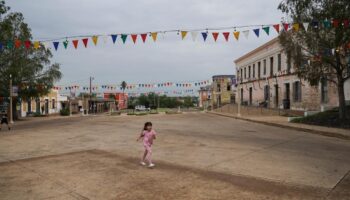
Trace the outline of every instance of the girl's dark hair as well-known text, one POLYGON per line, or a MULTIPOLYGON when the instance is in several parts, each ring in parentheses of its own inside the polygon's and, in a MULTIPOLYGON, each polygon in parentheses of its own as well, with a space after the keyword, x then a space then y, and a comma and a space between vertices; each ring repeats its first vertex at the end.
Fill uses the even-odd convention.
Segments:
POLYGON ((152 123, 150 122, 146 122, 144 125, 144 130, 148 130, 147 129, 148 126, 152 126, 152 123))

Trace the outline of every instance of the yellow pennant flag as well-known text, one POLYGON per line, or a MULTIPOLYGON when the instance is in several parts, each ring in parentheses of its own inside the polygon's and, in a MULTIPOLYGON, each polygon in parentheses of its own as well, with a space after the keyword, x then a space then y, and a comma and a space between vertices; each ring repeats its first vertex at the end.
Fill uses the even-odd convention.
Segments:
POLYGON ((235 31, 233 34, 236 40, 240 39, 239 38, 240 32, 239 31, 235 31))
POLYGON ((36 41, 33 43, 34 49, 38 49, 40 46, 40 42, 38 41, 36 41))
POLYGON ((151 33, 152 38, 155 43, 157 39, 157 34, 159 33, 155 32, 152 32, 154 33, 151 33))
POLYGON ((98 36, 92 36, 92 40, 95 46, 97 45, 98 40, 98 36))
POLYGON ((293 28, 295 31, 299 31, 299 26, 300 28, 299 23, 295 23, 293 24, 293 28))
POLYGON ((189 31, 181 31, 181 34, 182 40, 185 38, 188 32, 189 31))

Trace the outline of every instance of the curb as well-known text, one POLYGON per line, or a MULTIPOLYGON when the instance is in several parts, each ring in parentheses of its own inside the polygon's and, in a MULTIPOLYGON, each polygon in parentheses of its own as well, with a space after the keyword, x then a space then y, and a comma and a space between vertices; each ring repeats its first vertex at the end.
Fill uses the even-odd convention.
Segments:
POLYGON ((226 114, 215 112, 208 111, 207 113, 226 117, 232 118, 240 120, 267 125, 276 127, 289 129, 294 130, 306 132, 308 133, 320 135, 329 137, 333 137, 345 140, 350 140, 350 136, 345 135, 338 133, 331 132, 318 130, 311 129, 298 127, 294 127, 286 125, 269 122, 259 121, 245 118, 233 116, 233 115, 226 114))

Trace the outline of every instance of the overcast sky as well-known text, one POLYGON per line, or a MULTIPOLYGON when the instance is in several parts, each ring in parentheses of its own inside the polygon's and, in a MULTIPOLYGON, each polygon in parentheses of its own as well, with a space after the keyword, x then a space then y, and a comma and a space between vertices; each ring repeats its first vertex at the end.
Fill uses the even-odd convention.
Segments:
MULTIPOLYGON (((18 11, 23 13, 26 21, 31 28, 34 39, 63 37, 74 35, 104 34, 142 32, 175 29, 193 29, 211 27, 226 27, 257 24, 273 24, 281 21, 282 13, 276 8, 281 0, 146 0, 37 0, 33 1, 17 0, 6 1, 13 11, 18 11)), ((197 41, 193 42, 189 33, 185 41, 181 41, 181 36, 176 34, 166 34, 164 39, 160 39, 155 43, 151 42, 151 38, 147 38, 146 44, 142 44, 140 38, 135 46, 129 37, 124 46, 119 37, 117 43, 113 45, 110 37, 105 44, 101 37, 96 48, 90 40, 88 48, 83 48, 81 41, 77 50, 73 49, 73 44, 69 43, 68 50, 64 50, 62 44, 57 52, 53 51, 53 61, 61 64, 63 77, 59 84, 67 84, 76 83, 82 85, 87 85, 89 76, 94 76, 97 83, 102 84, 118 84, 123 80, 132 83, 171 81, 205 80, 216 74, 235 74, 233 60, 273 38, 277 36, 272 29, 270 37, 263 34, 258 38, 251 32, 248 40, 242 36, 237 43, 231 34, 228 44, 221 35, 216 43, 213 42, 212 35, 208 35, 208 40, 204 43, 202 37, 198 35, 197 41)))

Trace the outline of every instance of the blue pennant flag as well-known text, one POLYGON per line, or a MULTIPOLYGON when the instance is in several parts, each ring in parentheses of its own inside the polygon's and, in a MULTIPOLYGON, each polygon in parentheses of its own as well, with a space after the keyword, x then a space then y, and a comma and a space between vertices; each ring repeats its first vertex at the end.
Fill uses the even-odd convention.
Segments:
POLYGON ((207 32, 202 32, 202 34, 204 41, 206 41, 208 34, 207 32))
POLYGON ((111 35, 113 43, 115 43, 117 38, 117 35, 115 34, 113 35, 111 35))
POLYGON ((4 44, 0 43, 0 51, 4 50, 3 49, 3 45, 4 44))
POLYGON ((54 47, 56 51, 57 51, 59 43, 60 42, 53 42, 54 47))
POLYGON ((259 37, 259 33, 260 29, 253 29, 253 30, 257 37, 259 37))

